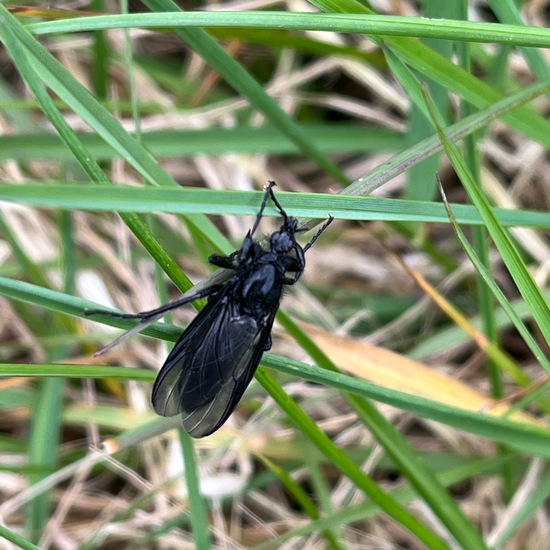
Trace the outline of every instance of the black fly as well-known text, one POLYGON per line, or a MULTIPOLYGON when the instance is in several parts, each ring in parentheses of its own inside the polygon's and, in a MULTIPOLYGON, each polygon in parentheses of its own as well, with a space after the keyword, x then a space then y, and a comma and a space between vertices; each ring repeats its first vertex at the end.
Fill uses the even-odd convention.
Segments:
POLYGON ((208 297, 207 304, 187 327, 173 348, 157 377, 152 390, 152 403, 156 413, 167 418, 181 413, 184 428, 192 437, 199 438, 209 435, 220 428, 234 410, 254 375, 264 351, 271 349, 271 330, 285 285, 293 285, 298 281, 305 268, 305 253, 333 220, 331 216, 307 245, 303 247, 295 241, 295 234, 300 231, 297 220, 287 215, 273 192, 274 182, 269 182, 258 215, 252 228, 247 234, 240 249, 227 256, 214 254, 209 259, 210 264, 233 271, 228 280, 185 295, 180 299, 154 310, 133 315, 114 315, 126 318, 141 319, 140 329, 175 308, 202 297, 208 297), (264 245, 254 241, 254 236, 270 197, 283 219, 280 229, 272 234, 264 245))

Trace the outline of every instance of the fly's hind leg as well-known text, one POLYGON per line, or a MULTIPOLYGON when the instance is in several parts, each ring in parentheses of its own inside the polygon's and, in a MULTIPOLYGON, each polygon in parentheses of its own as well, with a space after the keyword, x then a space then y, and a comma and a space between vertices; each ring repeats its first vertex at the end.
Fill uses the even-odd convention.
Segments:
POLYGON ((191 289, 180 298, 152 310, 131 314, 109 310, 95 309, 84 309, 85 316, 102 316, 124 319, 136 319, 143 321, 156 320, 164 316, 170 311, 198 299, 207 297, 220 291, 224 285, 213 285, 196 292, 191 289))

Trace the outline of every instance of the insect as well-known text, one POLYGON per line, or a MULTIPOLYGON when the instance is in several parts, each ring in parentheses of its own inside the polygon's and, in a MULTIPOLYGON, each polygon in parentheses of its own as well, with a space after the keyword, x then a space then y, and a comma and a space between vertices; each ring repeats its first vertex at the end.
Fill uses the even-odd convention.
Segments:
POLYGON ((134 314, 112 314, 119 317, 139 319, 141 328, 175 308, 200 298, 207 297, 208 302, 184 331, 168 356, 155 381, 152 392, 152 404, 157 414, 167 417, 181 414, 184 428, 192 437, 201 438, 211 434, 221 427, 234 410, 254 375, 264 351, 271 349, 271 330, 285 285, 293 285, 300 279, 305 267, 305 254, 332 221, 332 215, 304 248, 296 242, 295 235, 300 231, 297 220, 287 215, 273 192, 274 182, 269 182, 254 224, 245 237, 240 249, 227 256, 214 254, 208 259, 211 264, 231 271, 229 278, 218 284, 214 283, 155 310, 134 314), (261 244, 253 238, 270 198, 284 220, 279 230, 271 234, 265 244, 261 244))

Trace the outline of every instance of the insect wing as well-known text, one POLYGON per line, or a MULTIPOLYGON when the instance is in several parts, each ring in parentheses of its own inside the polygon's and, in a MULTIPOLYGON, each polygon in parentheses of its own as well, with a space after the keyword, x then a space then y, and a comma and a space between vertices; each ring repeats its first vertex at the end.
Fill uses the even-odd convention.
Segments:
POLYGON ((213 432, 222 425, 235 408, 252 378, 259 362, 272 327, 275 312, 271 312, 261 323, 249 316, 240 315, 237 306, 227 299, 227 291, 211 297, 207 305, 190 324, 172 350, 158 376, 153 389, 152 400, 156 412, 163 416, 172 416, 181 413, 184 427, 192 437, 203 437, 213 432))

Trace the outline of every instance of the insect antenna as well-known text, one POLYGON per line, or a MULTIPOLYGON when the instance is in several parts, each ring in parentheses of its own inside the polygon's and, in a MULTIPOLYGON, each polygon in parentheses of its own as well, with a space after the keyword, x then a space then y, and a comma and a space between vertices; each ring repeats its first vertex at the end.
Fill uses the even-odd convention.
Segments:
MULTIPOLYGON (((260 213, 260 215, 265 207, 267 194, 268 194, 284 219, 286 224, 289 219, 289 217, 276 197, 273 191, 273 187, 277 185, 274 181, 270 181, 266 191, 266 196, 264 199, 260 213)), ((310 242, 305 245, 303 252, 307 252, 329 225, 333 222, 334 217, 329 214, 327 221, 322 226, 313 237, 310 242)), ((308 231, 307 227, 294 229, 294 232, 308 231)), ((258 218, 254 228, 255 229, 260 220, 258 218)))
POLYGON ((329 216, 327 220, 321 227, 309 242, 303 247, 304 254, 306 253, 325 230, 332 222, 334 219, 334 217, 330 215, 329 216))

